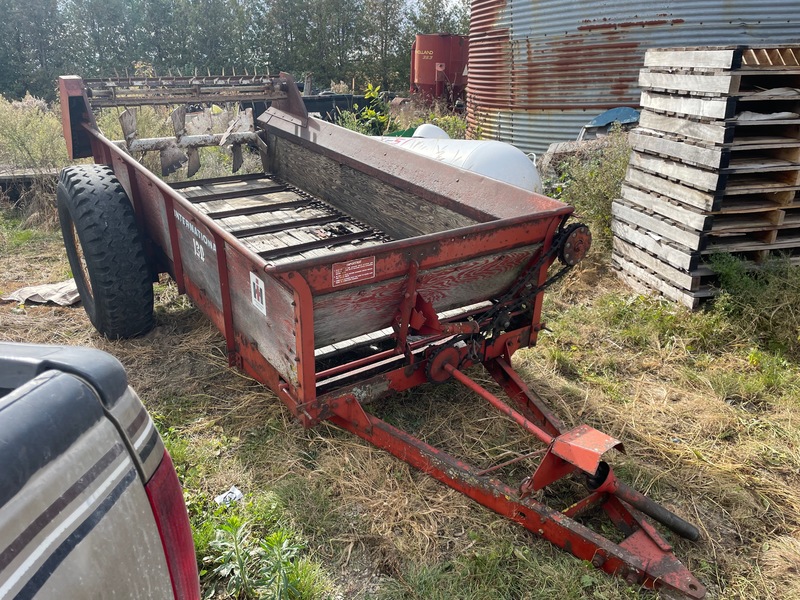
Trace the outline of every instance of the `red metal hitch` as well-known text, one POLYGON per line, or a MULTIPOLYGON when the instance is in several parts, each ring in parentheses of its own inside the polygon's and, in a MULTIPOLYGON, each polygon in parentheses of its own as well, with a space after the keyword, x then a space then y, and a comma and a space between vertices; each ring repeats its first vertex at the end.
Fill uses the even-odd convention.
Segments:
POLYGON ((480 396, 544 444, 546 448, 489 468, 479 469, 392 426, 366 412, 354 396, 331 402, 332 422, 393 454, 493 510, 519 523, 531 531, 610 574, 621 576, 629 583, 651 589, 666 588, 697 600, 705 596, 705 588, 672 553, 672 547, 640 513, 645 513, 684 537, 695 540, 699 537, 698 529, 618 480, 601 455, 613 448, 624 451, 619 441, 586 425, 581 425, 561 434, 558 420, 548 418, 549 412, 538 397, 521 381, 502 357, 489 361, 485 366, 518 407, 513 408, 489 392, 456 367, 462 359, 459 349, 448 347, 429 358, 428 379, 442 382, 452 377, 480 396), (587 496, 561 511, 550 508, 534 498, 533 493, 576 471, 584 472, 589 492, 587 496), (625 537, 619 544, 614 543, 574 520, 591 509, 601 509, 625 537), (502 482, 495 475, 509 464, 544 454, 532 476, 516 487, 502 482))

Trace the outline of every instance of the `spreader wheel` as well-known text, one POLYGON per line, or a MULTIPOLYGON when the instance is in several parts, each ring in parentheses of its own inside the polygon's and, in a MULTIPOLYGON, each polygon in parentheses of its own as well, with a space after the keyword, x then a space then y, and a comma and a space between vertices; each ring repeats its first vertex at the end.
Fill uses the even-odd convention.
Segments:
POLYGON ((82 165, 62 169, 57 190, 58 213, 69 262, 84 307, 94 327, 102 334, 111 339, 133 337, 145 333, 153 327, 153 291, 151 274, 133 208, 123 188, 109 167, 101 165, 82 165))

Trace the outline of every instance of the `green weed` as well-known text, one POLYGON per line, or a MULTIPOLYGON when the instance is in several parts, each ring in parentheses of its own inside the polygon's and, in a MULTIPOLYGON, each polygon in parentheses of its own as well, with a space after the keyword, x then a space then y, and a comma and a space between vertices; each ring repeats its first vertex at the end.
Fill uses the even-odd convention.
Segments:
POLYGON ((611 227, 611 205, 614 199, 619 198, 621 185, 624 179, 630 155, 630 147, 627 141, 627 133, 617 126, 588 156, 575 156, 558 166, 559 180, 547 190, 555 197, 575 207, 577 215, 588 223, 592 231, 595 246, 606 251, 610 250, 612 238, 611 227))
POLYGON ((278 529, 259 539, 255 534, 252 523, 232 514, 217 528, 215 537, 208 545, 208 554, 202 562, 210 568, 205 573, 208 592, 207 597, 220 596, 241 599, 265 599, 286 600, 318 598, 330 588, 321 570, 309 561, 300 559, 300 554, 304 547, 293 533, 284 529, 278 529))
POLYGON ((386 134, 397 129, 397 122, 389 113, 389 107, 380 92, 381 87, 368 84, 365 94, 366 106, 360 107, 355 104, 352 111, 338 111, 336 123, 341 126, 358 132, 367 135, 377 136, 386 134))
POLYGON ((714 311, 729 318, 750 334, 761 348, 774 352, 782 353, 795 358, 800 358, 800 265, 793 265, 788 259, 777 257, 768 260, 756 270, 750 270, 746 263, 728 254, 720 254, 712 256, 712 266, 719 276, 719 283, 722 293, 715 301, 714 311))

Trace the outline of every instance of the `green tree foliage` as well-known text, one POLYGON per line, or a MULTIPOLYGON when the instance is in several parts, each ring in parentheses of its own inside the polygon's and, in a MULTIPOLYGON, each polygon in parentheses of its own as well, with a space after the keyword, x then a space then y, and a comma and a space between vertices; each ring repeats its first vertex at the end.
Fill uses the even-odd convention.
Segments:
POLYGON ((404 90, 407 86, 413 34, 438 32, 465 33, 468 26, 468 0, 28 0, 0 0, 0 93, 11 99, 22 98, 26 92, 51 100, 55 98, 57 75, 70 73, 86 77, 111 76, 145 72, 159 74, 213 73, 287 71, 299 79, 310 72, 317 87, 326 87, 329 81, 355 82, 357 89, 364 89, 369 82, 388 90, 404 90))
POLYGON ((410 63, 410 50, 413 39, 413 33, 405 16, 409 12, 405 0, 365 0, 365 11, 366 31, 370 33, 365 38, 366 45, 365 74, 368 79, 378 82, 383 89, 395 89, 399 86, 407 86, 410 63), (398 53, 396 48, 406 48, 406 52, 398 53))
POLYGON ((450 2, 439 0, 418 0, 416 11, 412 16, 411 21, 415 33, 426 34, 440 33, 467 34, 469 27, 469 20, 470 4, 468 0, 457 0, 450 2))
POLYGON ((11 98, 22 98, 29 89, 40 96, 53 96, 56 77, 63 65, 64 52, 63 43, 63 22, 58 0, 36 0, 29 2, 22 0, 0 0, 0 75, 0 93, 11 98))

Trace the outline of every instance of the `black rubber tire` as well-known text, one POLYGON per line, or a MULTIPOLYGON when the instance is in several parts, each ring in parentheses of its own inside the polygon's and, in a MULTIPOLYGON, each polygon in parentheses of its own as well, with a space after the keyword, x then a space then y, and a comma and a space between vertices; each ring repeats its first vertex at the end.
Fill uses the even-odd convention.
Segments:
POLYGON ((152 273, 145 254, 133 207, 124 190, 109 167, 102 165, 83 165, 62 169, 57 189, 57 202, 60 224, 71 269, 84 307, 94 327, 103 335, 112 339, 133 337, 146 333, 154 326, 152 273))

